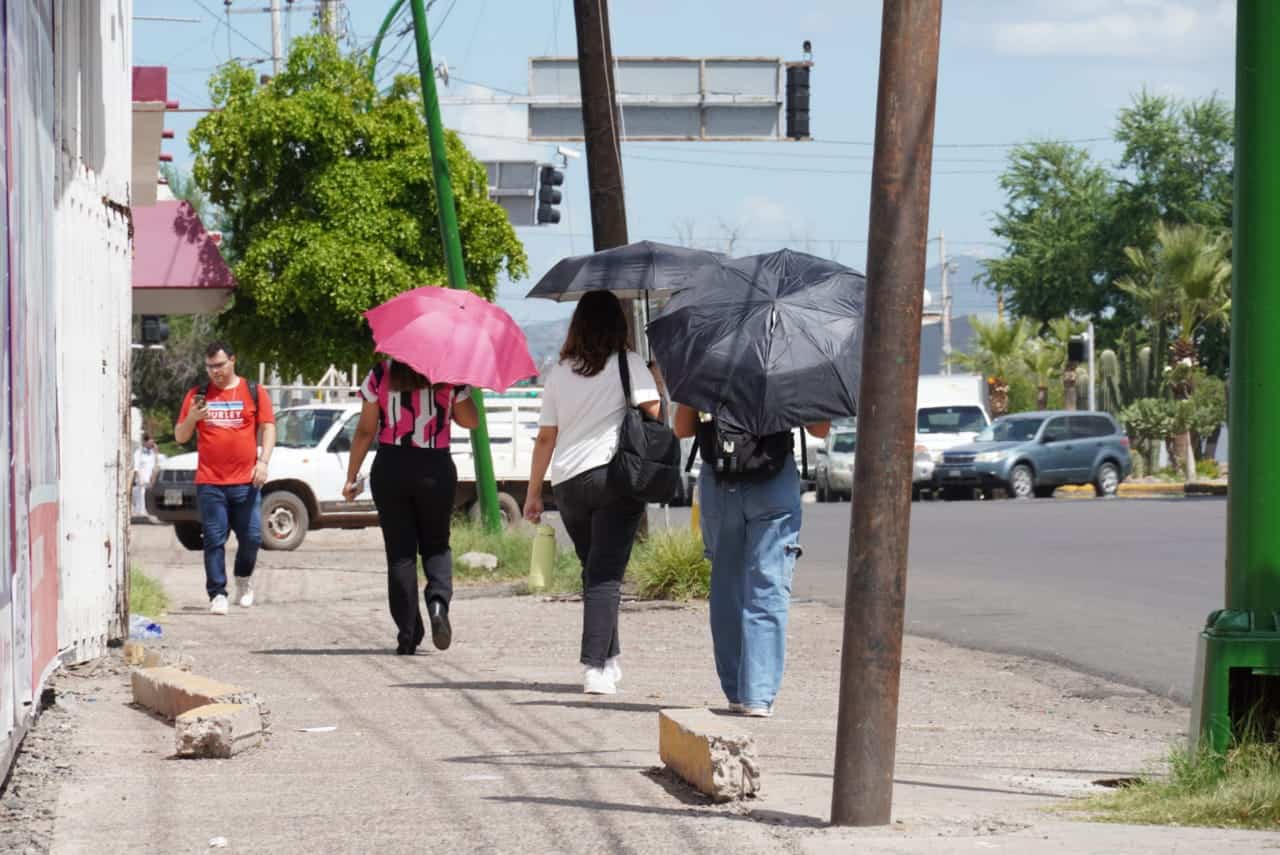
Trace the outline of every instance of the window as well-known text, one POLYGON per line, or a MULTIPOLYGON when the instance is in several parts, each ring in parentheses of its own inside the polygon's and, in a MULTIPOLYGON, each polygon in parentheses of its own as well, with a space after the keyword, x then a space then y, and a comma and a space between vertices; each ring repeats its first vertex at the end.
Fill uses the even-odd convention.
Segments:
POLYGON ((1095 438, 1109 436, 1116 433, 1116 429, 1109 419, 1103 416, 1091 415, 1075 416, 1070 418, 1073 438, 1095 438))
POLYGON ((351 450, 356 429, 360 418, 358 413, 348 418, 341 431, 334 438, 331 442, 329 448, 329 452, 348 452, 351 450))
POLYGON ((1049 421, 1045 427, 1043 437, 1045 442, 1058 442, 1066 440, 1070 438, 1067 421, 1065 418, 1056 418, 1049 421))
POLYGON ((836 453, 853 453, 856 448, 856 433, 842 433, 836 434, 833 442, 832 451, 836 453))
POLYGON ((319 444, 337 419, 341 416, 341 410, 317 409, 295 409, 280 412, 276 417, 277 433, 277 446, 288 448, 314 448, 319 444))
POLYGON ((974 433, 984 430, 987 425, 987 420, 981 408, 974 406, 923 407, 918 410, 917 433, 924 434, 974 433))
POLYGON ((994 422, 975 439, 979 442, 1024 442, 1033 439, 1044 422, 1043 418, 1014 418, 1012 419, 1000 419, 994 422))

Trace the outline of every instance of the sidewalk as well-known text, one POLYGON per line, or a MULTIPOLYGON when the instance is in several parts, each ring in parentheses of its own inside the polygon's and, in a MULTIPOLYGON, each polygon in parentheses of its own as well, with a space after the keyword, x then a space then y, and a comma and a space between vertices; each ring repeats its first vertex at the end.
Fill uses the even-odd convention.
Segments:
POLYGON ((841 615, 829 607, 799 604, 792 612, 787 680, 773 720, 742 720, 757 738, 764 774, 764 797, 738 805, 714 807, 657 773, 657 710, 673 706, 723 706, 714 675, 705 605, 626 604, 622 619, 624 692, 614 697, 583 697, 576 657, 582 606, 463 588, 454 604, 455 647, 410 658, 393 656, 377 532, 314 532, 296 553, 265 553, 258 581, 259 605, 218 619, 205 612, 199 555, 180 550, 167 527, 135 530, 134 560, 163 581, 173 597, 173 613, 163 620, 166 647, 194 658, 196 672, 252 688, 267 700, 274 729, 265 746, 228 761, 174 761, 172 728, 131 707, 124 672, 60 679, 63 700, 41 722, 67 731, 53 764, 67 766, 50 784, 54 852, 204 852, 213 837, 227 837, 228 851, 249 853, 410 852, 1054 852, 1200 852, 1212 847, 1280 848, 1280 835, 1193 829, 1135 828, 1081 822, 1054 809, 1098 779, 1133 775, 1164 754, 1186 729, 1188 711, 1162 699, 1030 660, 979 653, 909 638, 904 666, 893 826, 860 830, 828 828, 841 615), (334 733, 304 733, 299 729, 328 725, 334 733))

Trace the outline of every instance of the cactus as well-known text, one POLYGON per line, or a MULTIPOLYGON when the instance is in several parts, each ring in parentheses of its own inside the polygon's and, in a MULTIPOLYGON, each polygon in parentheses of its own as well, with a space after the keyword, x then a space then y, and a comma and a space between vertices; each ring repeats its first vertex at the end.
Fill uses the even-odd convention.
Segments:
POLYGON ((1153 369, 1159 366, 1152 366, 1152 348, 1148 346, 1139 346, 1136 328, 1125 329, 1118 346, 1118 350, 1106 349, 1100 353, 1098 370, 1102 407, 1116 416, 1128 405, 1143 398, 1156 397, 1160 394, 1160 385, 1153 369))

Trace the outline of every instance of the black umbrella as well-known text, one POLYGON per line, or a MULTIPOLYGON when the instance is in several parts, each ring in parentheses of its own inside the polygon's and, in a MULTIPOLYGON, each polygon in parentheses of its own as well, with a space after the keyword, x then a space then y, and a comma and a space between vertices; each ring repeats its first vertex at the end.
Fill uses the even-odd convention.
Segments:
POLYGON ((734 260, 698 272, 648 327, 649 344, 673 400, 730 420, 751 433, 763 435, 829 419, 854 415, 859 381, 866 281, 864 276, 840 264, 788 249, 734 260))
POLYGON ((687 277, 696 270, 717 264, 722 255, 708 251, 674 246, 648 241, 641 241, 589 254, 562 259, 546 273, 526 296, 530 298, 545 298, 560 302, 577 300, 586 292, 606 289, 622 299, 640 299, 652 294, 666 293, 682 288, 687 277))

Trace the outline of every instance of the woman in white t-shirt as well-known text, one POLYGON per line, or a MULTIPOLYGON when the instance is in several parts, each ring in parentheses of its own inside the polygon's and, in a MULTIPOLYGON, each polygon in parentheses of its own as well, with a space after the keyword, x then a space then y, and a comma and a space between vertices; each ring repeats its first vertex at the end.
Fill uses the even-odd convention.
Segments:
POLYGON ((607 465, 616 451, 619 430, 626 406, 617 355, 626 351, 633 390, 633 403, 657 418, 661 401, 654 379, 641 357, 629 349, 628 324, 620 302, 611 292, 589 292, 579 301, 558 361, 545 380, 539 431, 534 450, 524 515, 536 523, 543 512, 542 487, 549 470, 556 503, 583 567, 584 621, 580 660, 584 667, 584 693, 613 694, 620 679, 618 625, 621 583, 645 505, 642 500, 610 490, 607 484, 607 465))

